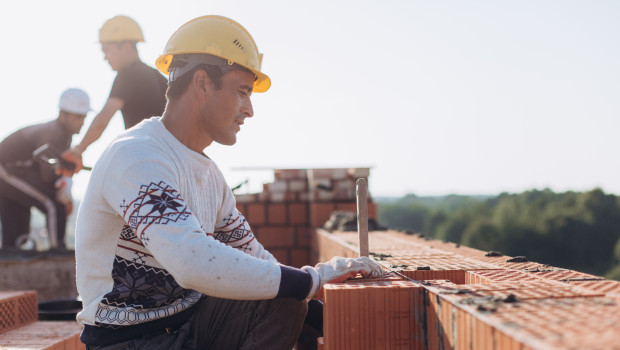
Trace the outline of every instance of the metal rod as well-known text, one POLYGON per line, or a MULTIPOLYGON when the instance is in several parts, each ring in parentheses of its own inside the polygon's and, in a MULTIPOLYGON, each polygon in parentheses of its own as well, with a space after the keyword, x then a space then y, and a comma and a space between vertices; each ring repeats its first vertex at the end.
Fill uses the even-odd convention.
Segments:
POLYGON ((369 257, 368 229, 368 195, 367 182, 365 178, 359 178, 356 182, 357 206, 357 218, 359 242, 359 255, 369 257))

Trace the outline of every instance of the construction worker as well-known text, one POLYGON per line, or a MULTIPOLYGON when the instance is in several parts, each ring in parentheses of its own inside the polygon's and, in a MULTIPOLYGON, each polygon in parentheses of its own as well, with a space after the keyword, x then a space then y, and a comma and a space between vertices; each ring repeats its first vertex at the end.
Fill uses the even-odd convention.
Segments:
POLYGON ((165 91, 167 87, 167 79, 155 69, 143 63, 140 59, 137 47, 137 42, 144 42, 143 34, 138 24, 132 19, 126 16, 115 16, 105 22, 99 32, 99 40, 104 55, 110 66, 117 74, 112 86, 109 96, 103 108, 95 117, 82 140, 62 156, 66 159, 80 165, 82 153, 101 136, 114 114, 119 110, 122 114, 125 128, 127 129, 152 116, 161 116, 165 106, 165 91))
POLYGON ((31 207, 36 207, 46 214, 47 228, 52 245, 63 250, 66 246, 64 241, 67 217, 72 212, 72 202, 71 191, 73 168, 62 168, 33 157, 34 152, 44 146, 57 151, 56 158, 60 155, 60 151, 68 149, 71 144, 72 135, 79 133, 86 115, 91 109, 88 95, 81 89, 71 88, 63 92, 59 101, 59 113, 57 119, 44 123, 25 127, 11 134, 0 143, 0 218, 2 226, 2 248, 18 248, 15 243, 21 235, 29 235, 31 207))
POLYGON ((185 23, 171 37, 156 64, 159 70, 169 75, 166 110, 161 118, 154 117, 123 133, 110 144, 96 163, 77 217, 76 242, 77 285, 84 307, 76 318, 85 326, 80 339, 91 349, 112 349, 129 348, 154 349, 291 349, 297 340, 306 315, 309 299, 318 298, 323 284, 332 281, 342 281, 360 273, 365 277, 382 275, 381 267, 369 258, 334 258, 328 262, 299 269, 279 264, 255 237, 248 222, 236 208, 235 198, 217 166, 203 151, 214 142, 229 146, 236 143, 236 136, 246 119, 254 115, 250 97, 253 92, 266 92, 270 86, 270 79, 260 70, 261 56, 251 35, 237 22, 221 16, 203 16, 185 23))

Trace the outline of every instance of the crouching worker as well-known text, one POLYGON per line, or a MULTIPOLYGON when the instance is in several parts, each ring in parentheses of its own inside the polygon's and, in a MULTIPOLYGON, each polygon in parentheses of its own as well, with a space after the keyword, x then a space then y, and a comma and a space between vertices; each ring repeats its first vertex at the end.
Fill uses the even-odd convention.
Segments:
POLYGON ((0 216, 2 227, 2 248, 19 248, 19 242, 28 237, 30 230, 31 207, 35 207, 46 214, 47 228, 52 248, 64 249, 67 217, 71 212, 73 203, 71 193, 73 169, 63 169, 42 161, 32 155, 44 145, 59 152, 69 149, 73 135, 79 133, 87 113, 91 110, 88 94, 79 89, 71 88, 64 91, 60 97, 58 118, 48 122, 25 127, 6 137, 0 144, 0 216))
POLYGON ((203 151, 214 142, 232 146, 244 121, 254 115, 250 98, 252 92, 265 92, 270 86, 270 79, 259 70, 261 57, 250 34, 239 24, 225 17, 205 16, 186 23, 173 34, 156 66, 169 77, 166 108, 161 118, 153 117, 124 132, 111 143, 96 164, 78 214, 76 240, 77 286, 85 308, 76 317, 85 326, 80 339, 91 349, 290 349, 294 346, 306 316, 309 299, 317 298, 324 283, 344 280, 360 273, 365 277, 381 274, 381 268, 369 258, 348 259, 335 258, 326 263, 300 269, 282 265, 259 243, 245 219, 237 209, 234 197, 217 166, 203 151))

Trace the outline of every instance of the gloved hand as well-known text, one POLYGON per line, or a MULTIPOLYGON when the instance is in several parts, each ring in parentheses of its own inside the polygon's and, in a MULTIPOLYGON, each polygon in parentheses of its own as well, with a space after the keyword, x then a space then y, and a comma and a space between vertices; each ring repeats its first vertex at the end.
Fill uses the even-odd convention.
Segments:
POLYGON ((78 173, 83 168, 82 155, 82 151, 78 148, 75 146, 69 149, 65 150, 61 155, 61 157, 64 161, 69 162, 75 164, 75 168, 74 173, 78 173))
POLYGON ((301 267, 312 276, 312 286, 307 298, 314 299, 319 297, 324 284, 330 282, 334 283, 341 282, 354 277, 360 272, 364 278, 371 277, 379 277, 383 275, 383 270, 375 261, 367 257, 351 258, 334 257, 329 261, 325 263, 318 263, 315 267, 307 266, 301 267))
POLYGON ((72 196, 71 192, 72 182, 72 178, 67 176, 62 176, 55 182, 56 194, 56 199, 61 203, 65 204, 72 203, 72 196))

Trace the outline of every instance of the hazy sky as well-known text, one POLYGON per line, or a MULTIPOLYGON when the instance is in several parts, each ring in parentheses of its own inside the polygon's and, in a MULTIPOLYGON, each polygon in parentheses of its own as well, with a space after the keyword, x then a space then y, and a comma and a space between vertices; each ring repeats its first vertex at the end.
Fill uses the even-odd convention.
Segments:
MULTIPOLYGON (((263 71, 271 77, 272 87, 266 94, 253 94, 255 116, 245 122, 234 147, 214 145, 205 151, 218 163, 232 187, 248 178, 253 191, 272 179, 270 171, 242 171, 237 168, 372 167, 369 182, 372 195, 494 194, 549 187, 555 191, 601 189, 620 195, 619 129, 620 97, 620 1, 523 0, 503 1, 426 0, 392 1, 134 1, 13 1, 11 9, 0 13, 4 83, 2 87, 3 120, 0 139, 22 126, 55 119, 59 95, 68 87, 80 87, 90 94, 95 111, 89 115, 78 141, 107 98, 115 74, 105 62, 97 41, 99 28, 109 18, 120 13, 134 18, 141 26, 147 42, 138 45, 142 60, 152 66, 172 33, 189 19, 208 14, 226 15, 242 24, 252 35, 264 56, 263 71)), ((84 154, 84 162, 93 165, 109 141, 124 128, 118 112, 101 139, 84 154)), ((75 196, 80 197, 89 175, 83 171, 76 177, 75 196)))

